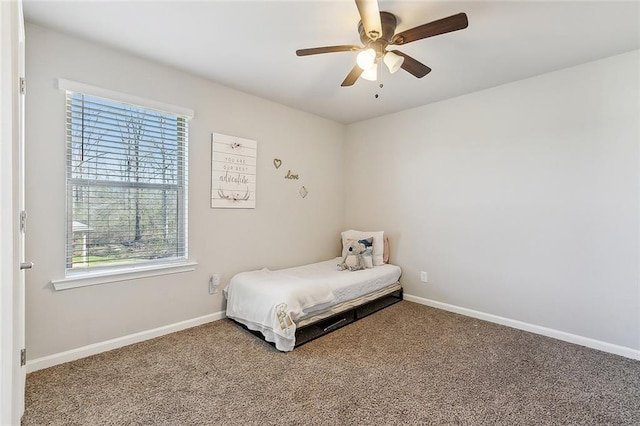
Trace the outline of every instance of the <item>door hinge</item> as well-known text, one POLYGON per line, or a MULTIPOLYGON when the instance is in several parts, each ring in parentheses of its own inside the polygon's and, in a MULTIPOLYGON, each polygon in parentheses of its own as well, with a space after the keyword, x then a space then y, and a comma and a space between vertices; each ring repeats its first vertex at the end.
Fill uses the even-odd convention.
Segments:
POLYGON ((19 81, 20 88, 19 88, 21 96, 26 94, 26 82, 24 77, 21 77, 19 81))
POLYGON ((20 352, 20 366, 25 366, 26 364, 26 350, 24 347, 20 352))
POLYGON ((24 210, 20 212, 20 231, 23 233, 27 232, 26 231, 26 226, 27 214, 24 210))

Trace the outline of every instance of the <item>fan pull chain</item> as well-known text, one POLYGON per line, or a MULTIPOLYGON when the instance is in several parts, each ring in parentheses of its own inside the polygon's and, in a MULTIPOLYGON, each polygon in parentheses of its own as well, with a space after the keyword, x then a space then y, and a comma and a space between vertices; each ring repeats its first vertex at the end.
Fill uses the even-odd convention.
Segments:
MULTIPOLYGON (((377 65, 379 68, 378 77, 379 75, 379 81, 376 83, 380 83, 378 85, 379 89, 382 89, 384 87, 383 78, 385 67, 381 65, 382 61, 378 61, 377 65)), ((375 93, 374 96, 375 99, 379 99, 379 93, 375 93)))

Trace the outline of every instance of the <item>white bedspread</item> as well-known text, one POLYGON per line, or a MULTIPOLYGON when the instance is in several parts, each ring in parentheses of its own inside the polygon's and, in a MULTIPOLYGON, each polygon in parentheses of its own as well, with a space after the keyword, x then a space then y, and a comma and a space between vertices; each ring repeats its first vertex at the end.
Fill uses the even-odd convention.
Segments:
POLYGON ((296 321, 303 316, 372 292, 398 281, 402 270, 396 265, 383 265, 359 271, 338 271, 337 266, 341 258, 330 260, 297 267, 273 271, 266 269, 244 272, 235 275, 224 290, 227 301, 227 316, 245 325, 250 329, 259 331, 281 351, 292 351, 295 345, 296 321))

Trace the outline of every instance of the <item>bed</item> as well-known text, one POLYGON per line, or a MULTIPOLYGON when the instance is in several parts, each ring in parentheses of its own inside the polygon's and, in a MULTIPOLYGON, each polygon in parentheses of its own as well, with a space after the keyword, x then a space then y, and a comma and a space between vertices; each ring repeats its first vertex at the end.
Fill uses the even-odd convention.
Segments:
MULTIPOLYGON (((338 270, 337 266, 345 257, 339 257, 325 261, 279 270, 262 269, 238 273, 234 276, 224 290, 224 294, 227 299, 227 317, 272 344, 279 350, 285 352, 388 306, 402 300, 402 288, 399 282, 401 271, 400 267, 385 262, 382 232, 374 243, 372 257, 374 261, 372 267, 356 271, 338 270)), ((350 236, 362 236, 370 233, 356 231, 345 231, 343 235, 343 247, 350 236)))

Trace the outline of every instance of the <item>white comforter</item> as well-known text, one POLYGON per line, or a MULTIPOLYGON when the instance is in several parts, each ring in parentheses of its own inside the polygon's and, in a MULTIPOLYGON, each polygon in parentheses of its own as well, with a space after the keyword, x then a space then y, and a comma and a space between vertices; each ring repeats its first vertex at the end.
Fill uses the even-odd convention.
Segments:
POLYGON ((359 271, 337 271, 337 265, 341 258, 297 267, 273 271, 266 269, 244 272, 235 275, 224 290, 227 301, 227 316, 245 325, 252 330, 258 330, 264 335, 266 340, 275 344, 276 348, 282 351, 292 351, 295 345, 296 320, 311 312, 318 311, 338 303, 370 293, 397 281, 401 272, 399 267, 392 265, 384 265, 359 271))

